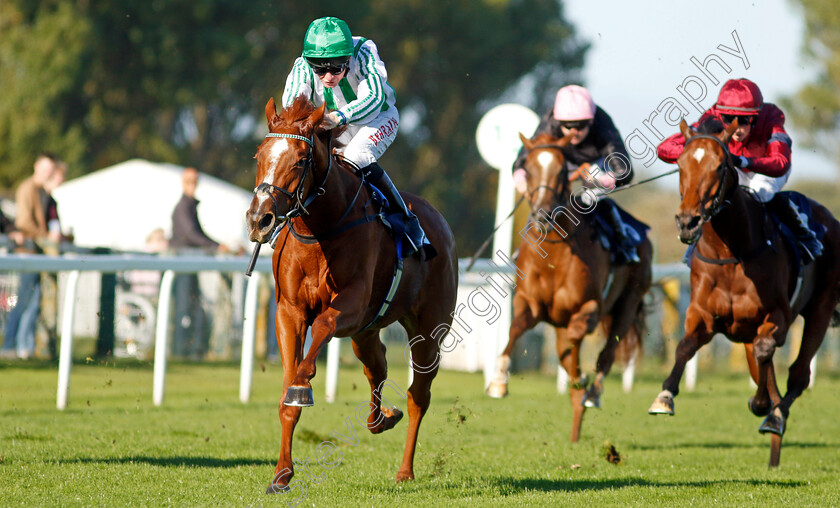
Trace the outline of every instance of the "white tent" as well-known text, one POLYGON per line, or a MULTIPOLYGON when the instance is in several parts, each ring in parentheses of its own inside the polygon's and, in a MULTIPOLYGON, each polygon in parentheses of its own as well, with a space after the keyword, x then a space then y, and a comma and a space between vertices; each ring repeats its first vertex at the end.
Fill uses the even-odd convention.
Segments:
MULTIPOLYGON (((58 205, 62 228, 66 231, 72 228, 76 244, 83 247, 107 247, 120 250, 142 251, 146 238, 155 228, 162 228, 168 238, 171 234, 171 214, 182 194, 181 177, 183 166, 133 159, 66 182, 52 193, 58 205)), ((245 225, 244 216, 252 198, 251 193, 217 178, 200 173, 196 194, 199 220, 206 234, 213 239, 234 249, 249 246, 245 225)))

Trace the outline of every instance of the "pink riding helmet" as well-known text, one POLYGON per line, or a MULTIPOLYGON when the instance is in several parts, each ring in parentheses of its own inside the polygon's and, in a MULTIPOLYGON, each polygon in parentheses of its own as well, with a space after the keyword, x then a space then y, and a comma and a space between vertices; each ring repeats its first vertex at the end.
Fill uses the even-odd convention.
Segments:
POLYGON ((563 121, 590 120, 594 118, 596 107, 587 89, 577 85, 569 85, 558 90, 554 105, 553 115, 556 120, 563 121))

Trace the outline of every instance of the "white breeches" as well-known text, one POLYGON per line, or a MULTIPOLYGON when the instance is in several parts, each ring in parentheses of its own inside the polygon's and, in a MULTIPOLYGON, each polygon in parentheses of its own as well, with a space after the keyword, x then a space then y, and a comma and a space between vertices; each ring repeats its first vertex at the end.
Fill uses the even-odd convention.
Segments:
POLYGON ((396 137, 399 124, 399 114, 396 108, 392 107, 386 111, 379 114, 375 119, 364 125, 350 124, 344 134, 337 139, 346 145, 342 150, 345 158, 363 168, 376 161, 381 157, 396 137))
POLYGON ((757 173, 751 172, 746 173, 738 169, 739 185, 746 187, 751 190, 758 200, 763 203, 770 201, 776 193, 780 191, 787 182, 790 175, 790 171, 780 177, 772 177, 757 173))

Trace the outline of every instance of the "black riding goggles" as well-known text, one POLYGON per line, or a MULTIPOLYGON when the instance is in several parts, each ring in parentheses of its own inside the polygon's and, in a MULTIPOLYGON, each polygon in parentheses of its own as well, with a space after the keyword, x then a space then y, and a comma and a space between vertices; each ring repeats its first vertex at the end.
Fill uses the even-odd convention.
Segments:
POLYGON ((343 63, 336 65, 316 65, 310 64, 311 67, 314 73, 319 76, 323 76, 328 73, 334 75, 332 76, 337 76, 344 72, 348 67, 348 63, 343 63))
POLYGON ((580 120, 578 121, 561 121, 560 126, 568 130, 574 130, 581 131, 587 128, 591 125, 591 120, 580 120))
POLYGON ((730 125, 733 121, 737 120, 739 126, 753 125, 755 123, 756 117, 755 115, 743 115, 721 114, 721 118, 722 122, 726 125, 730 125))

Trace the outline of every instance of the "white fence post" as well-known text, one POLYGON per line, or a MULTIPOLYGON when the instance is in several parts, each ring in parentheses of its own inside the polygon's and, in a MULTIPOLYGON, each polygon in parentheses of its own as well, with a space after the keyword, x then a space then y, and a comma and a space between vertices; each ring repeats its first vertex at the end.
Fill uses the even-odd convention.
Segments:
POLYGON ((174 274, 174 270, 166 270, 163 274, 161 282, 157 316, 156 331, 154 366, 153 395, 153 402, 155 406, 161 406, 164 398, 164 393, 167 358, 168 340, 169 312, 174 274))
POLYGON ((328 344, 327 357, 327 365, 325 381, 325 398, 326 402, 331 403, 336 400, 336 396, 338 380, 338 373, 340 354, 340 344, 341 338, 337 337, 333 337, 328 344))
POLYGON ((65 294, 64 307, 62 319, 61 337, 59 357, 59 370, 57 394, 57 400, 56 405, 59 410, 65 409, 68 401, 69 385, 69 378, 72 365, 73 341, 73 327, 75 310, 76 291, 80 273, 77 269, 69 273, 65 294))

